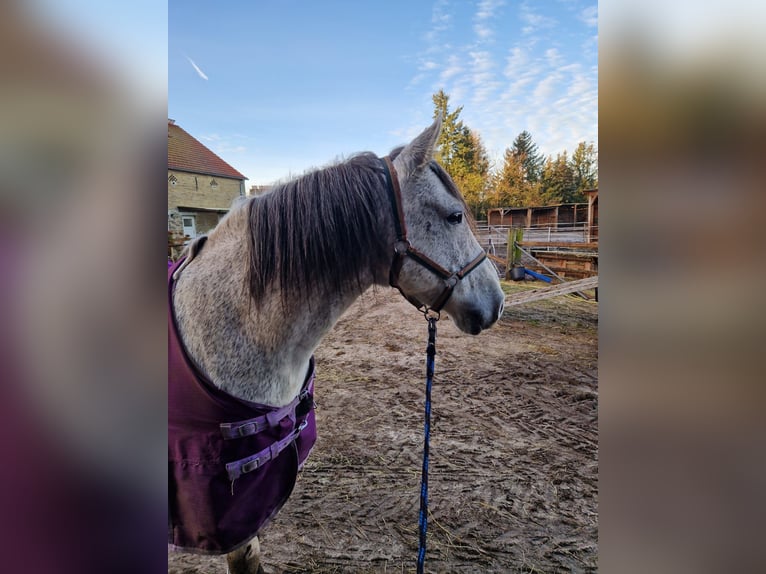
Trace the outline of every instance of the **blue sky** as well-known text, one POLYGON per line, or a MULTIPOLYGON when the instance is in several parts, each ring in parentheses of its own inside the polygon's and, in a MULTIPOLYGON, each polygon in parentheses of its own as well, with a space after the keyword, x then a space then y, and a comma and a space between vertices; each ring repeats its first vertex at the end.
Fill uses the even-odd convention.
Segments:
POLYGON ((299 174, 362 150, 383 154, 413 137, 430 123, 433 111, 432 94, 441 88, 450 95, 451 110, 462 105, 461 119, 480 135, 492 158, 500 164, 503 151, 522 130, 528 130, 544 155, 574 150, 579 140, 597 143, 597 2, 588 0, 529 1, 495 0, 392 0, 377 2, 328 0, 227 2, 170 0, 168 16, 168 116, 248 177, 248 185, 265 184, 299 174))

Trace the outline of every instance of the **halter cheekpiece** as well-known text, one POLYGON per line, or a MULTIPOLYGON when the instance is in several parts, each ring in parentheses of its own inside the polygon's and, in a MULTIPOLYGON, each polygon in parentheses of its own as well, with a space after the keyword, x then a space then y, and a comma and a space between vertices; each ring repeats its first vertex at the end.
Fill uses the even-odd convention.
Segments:
POLYGON ((412 245, 408 239, 400 185, 391 157, 387 156, 382 159, 387 186, 390 192, 396 235, 396 240, 394 244, 394 257, 389 274, 389 284, 400 291, 405 298, 428 317, 431 312, 437 316, 451 296, 457 283, 479 266, 487 256, 484 251, 458 271, 451 272, 420 251, 412 245), (444 281, 444 289, 433 304, 429 306, 421 302, 416 298, 405 293, 399 283, 399 276, 406 257, 409 257, 439 277, 444 281))

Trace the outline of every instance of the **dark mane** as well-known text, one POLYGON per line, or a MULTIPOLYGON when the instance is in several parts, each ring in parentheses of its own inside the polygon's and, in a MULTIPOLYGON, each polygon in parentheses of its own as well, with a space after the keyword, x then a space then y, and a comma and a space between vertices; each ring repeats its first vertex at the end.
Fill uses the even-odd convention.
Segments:
POLYGON ((258 300, 273 286, 281 291, 283 304, 287 303, 288 295, 299 296, 307 292, 310 286, 318 283, 326 289, 338 291, 353 282, 361 285, 361 273, 366 269, 376 270, 384 268, 389 246, 385 244, 387 234, 380 231, 381 218, 384 225, 389 221, 387 191, 384 183, 382 161, 372 153, 362 153, 342 163, 309 173, 297 179, 277 186, 265 195, 252 199, 249 206, 249 287, 252 298, 258 300))

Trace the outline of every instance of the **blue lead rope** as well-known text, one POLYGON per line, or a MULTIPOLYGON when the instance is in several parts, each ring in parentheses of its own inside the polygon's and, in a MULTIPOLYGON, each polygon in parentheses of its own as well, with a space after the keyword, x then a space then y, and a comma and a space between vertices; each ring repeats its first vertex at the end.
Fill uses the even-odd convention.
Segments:
POLYGON ((427 317, 429 338, 428 339, 426 369, 426 386, 425 409, 423 463, 421 481, 419 522, 419 545, 417 567, 417 574, 423 574, 426 549, 428 500, 428 476, 431 409, 431 392, 434 370, 436 349, 435 345, 436 333, 436 323, 438 317, 427 317))

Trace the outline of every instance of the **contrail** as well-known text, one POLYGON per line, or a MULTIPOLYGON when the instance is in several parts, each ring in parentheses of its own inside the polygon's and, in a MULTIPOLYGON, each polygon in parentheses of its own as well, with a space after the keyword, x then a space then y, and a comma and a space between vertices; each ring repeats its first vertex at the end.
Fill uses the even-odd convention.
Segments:
POLYGON ((187 59, 201 78, 205 80, 208 80, 208 76, 202 71, 190 57, 186 56, 187 59))

